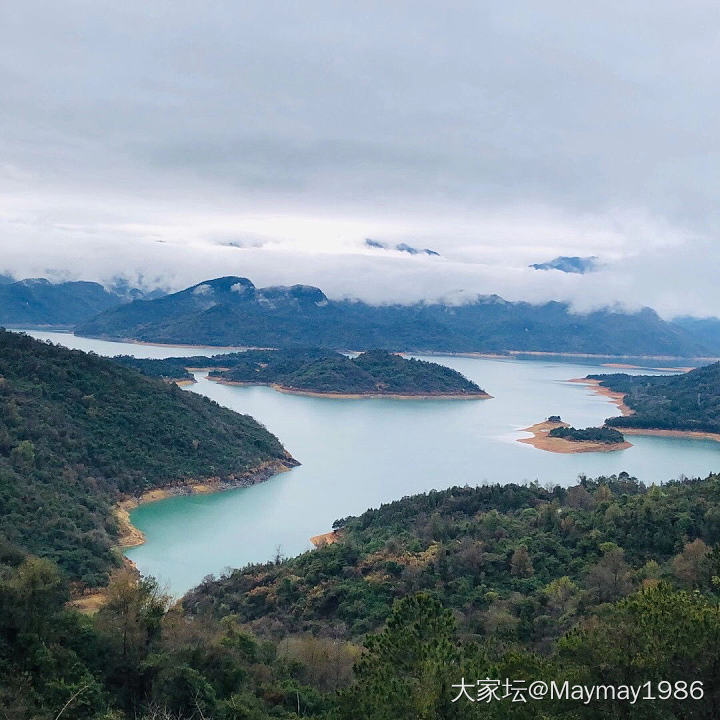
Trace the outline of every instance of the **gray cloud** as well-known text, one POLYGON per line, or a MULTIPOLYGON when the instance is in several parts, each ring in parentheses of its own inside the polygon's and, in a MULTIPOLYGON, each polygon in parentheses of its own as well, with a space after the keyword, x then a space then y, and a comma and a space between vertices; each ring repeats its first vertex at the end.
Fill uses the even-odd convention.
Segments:
POLYGON ((581 308, 608 302, 655 305, 667 315, 685 311, 720 313, 720 293, 710 270, 717 261, 720 130, 716 76, 720 9, 716 3, 694 0, 681 6, 669 0, 586 4, 554 1, 526 6, 486 2, 256 2, 29 2, 0 7, 0 265, 19 274, 52 274, 106 279, 118 273, 171 287, 232 270, 260 282, 315 282, 336 295, 355 295, 378 301, 493 292, 530 299, 568 298, 581 308), (604 270, 584 278, 537 277, 524 266, 560 255, 599 255, 604 270), (443 258, 391 258, 362 247, 365 236, 439 251, 443 258))

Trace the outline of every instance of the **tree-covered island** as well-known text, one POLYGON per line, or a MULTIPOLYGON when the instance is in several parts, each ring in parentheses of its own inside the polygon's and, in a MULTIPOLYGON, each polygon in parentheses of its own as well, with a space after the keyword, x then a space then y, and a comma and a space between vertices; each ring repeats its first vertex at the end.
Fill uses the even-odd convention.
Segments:
POLYGON ((116 358, 117 361, 146 373, 174 380, 192 380, 188 367, 208 367, 210 379, 226 384, 255 385, 268 385, 283 391, 341 397, 356 396, 489 398, 489 394, 457 371, 440 364, 412 358, 408 359, 384 350, 373 350, 351 357, 329 350, 317 348, 289 348, 272 350, 253 350, 210 357, 172 358, 161 360, 140 360, 126 356, 116 358))
POLYGON ((538 449, 560 453, 605 452, 625 449, 632 446, 625 439, 622 433, 615 429, 604 426, 600 427, 580 428, 571 427, 568 423, 563 422, 559 415, 551 415, 546 421, 535 424, 522 431, 531 433, 531 437, 521 438, 519 442, 530 445, 538 449))
POLYGON ((615 429, 607 427, 593 427, 581 429, 562 425, 549 430, 549 437, 564 439, 573 442, 587 442, 602 443, 610 445, 616 444, 624 442, 624 437, 622 433, 615 429))

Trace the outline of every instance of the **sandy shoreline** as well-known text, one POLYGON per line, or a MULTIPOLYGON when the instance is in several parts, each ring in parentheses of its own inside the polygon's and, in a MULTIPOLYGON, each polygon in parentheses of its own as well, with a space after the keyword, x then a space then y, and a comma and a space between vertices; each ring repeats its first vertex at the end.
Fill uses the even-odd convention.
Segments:
POLYGON ((423 400, 440 399, 463 400, 481 400, 489 399, 493 397, 486 393, 465 393, 449 394, 445 393, 427 394, 364 393, 343 393, 308 391, 288 387, 273 383, 233 381, 213 377, 208 374, 207 379, 220 384, 245 387, 264 386, 283 393, 311 397, 338 399, 349 399, 382 398, 406 400, 423 400))
MULTIPOLYGON (((138 496, 127 497, 119 501, 112 509, 118 526, 118 536, 115 548, 121 551, 144 544, 146 540, 145 534, 131 523, 130 512, 141 505, 180 495, 205 494, 249 486, 263 482, 280 473, 288 471, 300 464, 289 456, 287 460, 274 460, 266 462, 246 472, 225 480, 215 477, 200 481, 183 482, 149 490, 138 496)), ((93 613, 100 609, 106 600, 107 587, 82 592, 72 597, 67 605, 83 613, 93 613)), ((140 574, 133 561, 123 554, 122 561, 124 566, 140 574)))
POLYGON ((620 426, 613 426, 625 435, 638 435, 681 438, 690 439, 711 440, 716 442, 720 442, 720 433, 715 433, 700 431, 641 428, 628 428, 620 426))
POLYGON ((602 363, 602 366, 615 369, 633 369, 652 370, 660 372, 676 373, 679 372, 684 373, 696 369, 696 366, 681 366, 659 367, 649 367, 640 365, 624 363, 602 363))
POLYGON ((122 550, 141 545, 145 542, 145 534, 134 526, 130 519, 130 512, 140 505, 182 495, 206 494, 250 486, 263 482, 278 474, 288 471, 301 463, 289 458, 285 460, 276 460, 268 461, 248 471, 226 479, 215 477, 199 481, 183 482, 149 490, 138 496, 125 498, 115 505, 114 512, 119 528, 119 535, 116 547, 122 550))
POLYGON ((609 398, 618 408, 623 416, 629 416, 635 412, 624 403, 625 394, 617 391, 613 391, 601 385, 599 380, 590 378, 574 378, 567 382, 582 384, 589 386, 593 392, 609 398))
POLYGON ((606 443, 587 441, 575 441, 562 438, 549 437, 550 430, 560 427, 570 427, 567 423, 559 422, 543 421, 522 430, 522 432, 532 433, 532 437, 517 439, 521 443, 528 444, 538 449, 556 453, 567 454, 591 452, 611 452, 629 448, 633 445, 627 441, 620 443, 606 443))
MULTIPOLYGON (((720 442, 720 433, 715 433, 703 431, 685 430, 676 430, 652 428, 626 427, 619 425, 611 426, 626 435, 667 437, 709 440, 720 442)), ((610 390, 600 385, 600 381, 595 379, 579 378, 568 381, 588 385, 595 392, 611 399, 620 410, 623 416, 632 416, 635 412, 624 403, 625 394, 620 392, 610 390)))
POLYGON ((543 357, 550 356, 567 357, 613 359, 641 359, 670 361, 681 360, 686 362, 690 360, 705 361, 712 362, 720 360, 718 357, 691 356, 657 355, 605 354, 587 353, 552 352, 548 351, 527 351, 509 350, 508 354, 514 356, 519 355, 523 355, 543 357))

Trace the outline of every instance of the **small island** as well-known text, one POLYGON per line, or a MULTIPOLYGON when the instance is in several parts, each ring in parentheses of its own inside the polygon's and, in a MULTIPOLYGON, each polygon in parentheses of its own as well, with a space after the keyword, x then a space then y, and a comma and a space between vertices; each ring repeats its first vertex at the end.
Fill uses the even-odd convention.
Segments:
POLYGON ((389 397, 404 399, 486 399, 492 396, 457 371, 443 365, 418 359, 407 359, 399 355, 383 350, 368 351, 353 357, 320 348, 299 348, 257 349, 208 357, 176 357, 159 360, 118 356, 115 360, 140 372, 180 384, 193 382, 191 371, 207 370, 209 379, 219 383, 231 385, 266 385, 282 392, 322 397, 347 398, 389 397))
POLYGON ((580 429, 572 427, 561 420, 559 416, 555 415, 550 417, 545 421, 524 429, 523 432, 531 432, 533 437, 518 439, 520 443, 529 444, 538 449, 559 453, 606 452, 620 450, 631 447, 631 443, 627 442, 620 431, 605 426, 580 429))
POLYGON ((388 397, 408 399, 455 398, 482 399, 490 397, 484 390, 455 370, 439 364, 415 359, 408 359, 384 350, 373 350, 351 357, 336 352, 312 348, 313 349, 253 350, 245 352, 228 370, 210 370, 209 378, 220 383, 247 385, 268 385, 279 391, 315 396, 343 398, 388 397))
POLYGON ((622 433, 617 430, 607 427, 595 427, 580 429, 563 425, 550 430, 549 437, 554 438, 559 438, 574 442, 593 442, 611 445, 619 444, 624 442, 624 437, 622 433))

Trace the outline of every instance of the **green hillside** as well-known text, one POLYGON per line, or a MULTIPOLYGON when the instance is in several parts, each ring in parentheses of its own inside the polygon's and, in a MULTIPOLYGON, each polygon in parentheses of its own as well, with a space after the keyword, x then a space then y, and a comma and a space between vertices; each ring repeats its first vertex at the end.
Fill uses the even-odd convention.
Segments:
POLYGON ((153 342, 256 347, 280 347, 317 345, 340 350, 365 350, 379 348, 396 351, 504 352, 508 350, 611 354, 695 356, 720 352, 716 343, 703 340, 682 327, 663 320, 649 307, 632 314, 605 309, 582 314, 573 312, 568 303, 552 302, 537 304, 507 301, 497 295, 481 296, 460 306, 429 302, 410 305, 373 305, 357 300, 330 300, 319 288, 302 285, 258 288, 247 278, 230 276, 212 279, 158 299, 134 301, 106 311, 76 327, 78 334, 96 337, 131 338, 153 342))
POLYGON ((310 718, 324 720, 452 720, 471 717, 549 720, 600 720, 607 717, 714 719, 720 698, 720 597, 716 580, 720 573, 720 479, 716 476, 648 488, 623 473, 565 488, 510 485, 456 488, 409 497, 339 522, 340 541, 292 559, 252 566, 204 582, 173 609, 155 581, 121 573, 112 581, 105 604, 93 618, 64 609, 68 585, 49 561, 29 556, 0 541, 0 707, 11 720, 54 719, 65 706, 63 720, 257 720, 310 718), (533 700, 513 706, 500 695, 490 703, 452 702, 462 677, 472 684, 486 678, 529 683, 535 681, 596 685, 679 683, 679 696, 632 705, 623 701, 533 700))
POLYGON ((615 427, 698 431, 720 433, 720 363, 715 363, 680 375, 662 376, 649 376, 620 374, 606 375, 590 375, 589 378, 599 380, 601 385, 611 390, 625 394, 624 403, 634 411, 633 415, 611 418, 605 422, 615 427))
MULTIPOLYGON (((584 606, 615 600, 641 585, 647 562, 667 563, 689 541, 701 538, 708 544, 720 543, 720 480, 716 475, 704 481, 676 483, 650 489, 625 475, 595 481, 587 480, 571 489, 513 485, 454 488, 405 498, 335 524, 340 529, 339 541, 282 563, 251 566, 202 585, 185 597, 184 608, 195 614, 233 614, 260 631, 300 632, 319 628, 331 619, 343 624, 345 637, 354 638, 381 626, 396 600, 418 591, 430 592, 456 613, 464 633, 484 636, 490 615, 503 610, 505 638, 540 648, 567 628, 570 616, 558 623, 548 618, 547 585, 566 576, 573 582, 577 601, 582 595, 584 606), (606 586, 591 568, 600 568, 611 558, 622 566, 625 577, 606 586), (525 599, 519 604, 512 598, 517 592, 525 599)), ((665 577, 660 567, 653 577, 665 577)))
POLYGON ((70 576, 91 585, 102 584, 116 560, 110 549, 117 531, 109 509, 121 494, 137 494, 147 489, 189 479, 240 474, 268 460, 291 462, 278 440, 252 418, 232 412, 202 397, 147 377, 101 357, 52 345, 15 333, 0 330, 0 534, 17 547, 56 561, 70 576))
POLYGON ((272 351, 249 351, 232 358, 229 371, 210 371, 211 378, 233 382, 262 383, 277 384, 284 388, 323 393, 410 395, 483 395, 484 391, 479 386, 451 368, 434 363, 415 359, 407 359, 383 350, 368 351, 354 358, 330 351, 289 349, 272 351))
POLYGON ((383 350, 368 351, 354 358, 329 350, 297 347, 277 350, 255 350, 204 357, 174 357, 163 359, 139 359, 128 356, 117 356, 115 361, 149 375, 170 380, 185 380, 193 378, 186 368, 195 367, 218 368, 210 371, 210 377, 221 381, 254 384, 275 384, 285 388, 320 393, 410 395, 485 395, 484 390, 457 371, 439 364, 415 359, 407 359, 383 350))

